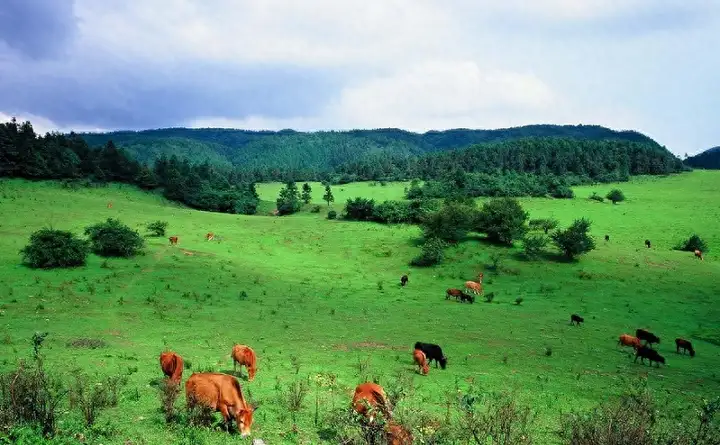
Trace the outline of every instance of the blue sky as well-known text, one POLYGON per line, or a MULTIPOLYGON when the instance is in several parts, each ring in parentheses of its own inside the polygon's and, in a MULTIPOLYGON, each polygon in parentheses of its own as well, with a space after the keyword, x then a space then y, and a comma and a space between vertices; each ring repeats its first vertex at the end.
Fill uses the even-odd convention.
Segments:
POLYGON ((720 58, 715 55, 720 47, 720 1, 677 0, 363 0, 1 0, 0 5, 0 121, 12 116, 31 120, 38 131, 138 129, 174 126, 215 126, 256 129, 292 128, 302 130, 397 127, 417 131, 462 127, 497 128, 535 123, 598 124, 617 129, 638 129, 678 154, 693 153, 720 144, 720 58))

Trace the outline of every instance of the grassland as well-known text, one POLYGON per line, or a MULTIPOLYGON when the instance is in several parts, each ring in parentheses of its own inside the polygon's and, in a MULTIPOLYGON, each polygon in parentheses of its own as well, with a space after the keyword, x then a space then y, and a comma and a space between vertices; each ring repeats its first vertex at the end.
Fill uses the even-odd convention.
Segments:
MULTIPOLYGON (((432 269, 410 269, 406 264, 418 251, 419 228, 325 220, 325 211, 282 217, 225 215, 188 210, 128 187, 69 190, 52 183, 0 182, 0 370, 7 370, 31 351, 30 338, 35 331, 50 331, 45 350, 47 363, 60 375, 68 376, 77 368, 101 375, 124 373, 130 378, 119 405, 100 417, 119 431, 101 443, 188 443, 183 428, 168 428, 159 410, 158 391, 152 384, 161 376, 157 356, 167 346, 192 362, 192 369, 232 370, 229 352, 234 343, 247 343, 258 351, 259 369, 256 379, 242 387, 264 405, 257 413, 253 435, 269 443, 319 443, 314 419, 317 403, 320 419, 330 411, 347 404, 356 383, 375 376, 385 385, 401 370, 411 376, 414 389, 399 408, 417 406, 442 416, 447 395, 474 383, 488 389, 511 389, 538 411, 537 443, 552 443, 559 412, 591 406, 622 390, 625 378, 647 375, 649 385, 670 402, 684 406, 702 396, 720 395, 720 311, 716 301, 720 288, 720 262, 714 258, 720 247, 720 173, 700 171, 666 178, 637 178, 620 186, 629 200, 617 205, 584 199, 594 190, 604 195, 612 186, 577 187, 575 200, 522 199, 532 218, 555 217, 564 225, 581 216, 590 217, 598 248, 575 263, 522 261, 517 249, 496 248, 474 238, 450 250, 447 263, 432 269), (21 266, 19 253, 32 231, 47 225, 80 233, 85 226, 113 216, 144 233, 143 224, 157 219, 170 221, 169 234, 180 236, 179 246, 169 246, 166 239, 148 238, 146 255, 130 260, 91 258, 86 267, 61 271, 36 271, 21 266), (645 326, 663 338, 659 348, 669 365, 659 369, 636 364, 615 346, 617 335, 645 326), (417 340, 441 344, 450 361, 446 371, 432 369, 428 377, 412 374, 411 348, 417 340), (484 269, 486 292, 496 292, 494 302, 465 305, 444 300, 445 288, 458 287, 484 269), (311 378, 311 390, 297 420, 298 434, 287 435, 293 424, 277 390, 297 378, 311 378), (712 246, 703 263, 670 247, 695 231, 712 246), (674 354, 674 337, 692 338, 698 354, 692 359, 674 354), (68 341, 83 337, 105 340, 107 347, 94 349, 67 348, 68 341), (500 274, 485 269, 493 252, 504 255, 500 274), (336 374, 337 388, 315 385, 317 375, 336 374), (570 313, 581 313, 587 322, 581 327, 568 326, 570 313), (207 242, 202 236, 210 230, 224 238, 219 242, 207 242), (409 287, 399 288, 399 275, 409 272, 409 287), (642 246, 646 237, 654 242, 651 250, 642 246), (525 299, 520 306, 513 304, 517 296, 525 299)), ((401 198, 404 184, 373 186, 366 183, 333 187, 338 211, 348 197, 401 198)), ((220 431, 202 431, 196 439, 211 444, 241 441, 220 431)), ((258 188, 263 200, 273 201, 280 185, 268 184, 258 188)), ((322 187, 313 183, 314 202, 321 203, 322 187)), ((77 423, 77 413, 64 414, 65 425, 77 423)))

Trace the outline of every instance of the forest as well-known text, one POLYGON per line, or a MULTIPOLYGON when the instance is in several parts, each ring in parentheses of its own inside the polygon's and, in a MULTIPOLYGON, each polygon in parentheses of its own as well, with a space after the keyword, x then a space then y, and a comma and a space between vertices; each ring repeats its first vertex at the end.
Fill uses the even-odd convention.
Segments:
POLYGON ((694 168, 713 169, 720 169, 720 146, 714 147, 704 151, 694 156, 685 159, 685 163, 689 166, 694 168))

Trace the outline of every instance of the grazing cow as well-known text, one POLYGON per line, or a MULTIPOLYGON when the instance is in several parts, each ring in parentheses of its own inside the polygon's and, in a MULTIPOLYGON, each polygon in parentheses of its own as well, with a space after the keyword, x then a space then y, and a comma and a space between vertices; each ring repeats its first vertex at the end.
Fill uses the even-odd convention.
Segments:
POLYGON ((213 232, 210 232, 206 234, 206 240, 209 241, 213 240, 215 236, 213 232))
POLYGON ((605 240, 606 242, 610 240, 609 234, 608 236, 606 233, 605 238, 605 240))
POLYGON ((651 244, 650 240, 647 240, 646 238, 645 243, 645 244, 647 248, 651 248, 651 244))
POLYGON ((618 345, 627 346, 632 346, 636 350, 641 347, 641 342, 639 338, 632 336, 628 334, 623 334, 619 336, 618 345))
POLYGON ((172 236, 168 238, 169 240, 171 245, 176 245, 178 243, 178 239, 180 239, 176 236, 172 236))
POLYGON ((475 297, 474 296, 463 293, 461 293, 460 297, 460 301, 461 303, 466 301, 472 304, 475 301, 475 297))
POLYGON ((235 344, 233 347, 231 355, 233 359, 233 369, 236 370, 236 365, 240 365, 241 369, 243 365, 247 367, 248 376, 248 380, 251 381, 254 379, 256 372, 256 354, 250 346, 235 344))
POLYGON ((696 249, 694 252, 694 256, 699 259, 702 260, 703 260, 703 255, 702 251, 696 249))
POLYGON ((464 294, 461 290, 454 288, 450 288, 446 290, 446 299, 451 299, 449 298, 454 297, 457 301, 461 296, 463 294, 464 294))
POLYGON ((649 365, 652 366, 652 362, 656 362, 658 369, 660 363, 665 364, 665 359, 655 350, 646 346, 643 346, 637 349, 636 356, 634 362, 636 362, 638 358, 641 358, 641 363, 645 364, 644 363, 645 358, 649 359, 649 365))
POLYGON ((241 386, 235 377, 220 373, 193 373, 185 384, 188 409, 190 409, 197 405, 202 405, 221 413, 224 419, 228 431, 233 415, 236 421, 238 429, 243 437, 248 436, 251 432, 254 411, 258 409, 258 405, 252 406, 245 401, 241 386))
POLYGON ((402 288, 403 287, 408 283, 408 276, 403 274, 400 280, 402 288))
POLYGON ((112 202, 108 202, 107 204, 107 208, 110 209, 113 207, 113 203, 112 202))
POLYGON ((387 423, 385 430, 388 445, 413 445, 413 437, 411 433, 405 428, 399 424, 394 421, 391 421, 387 423))
POLYGON ((477 295, 483 293, 483 289, 481 283, 476 282, 472 281, 469 281, 465 282, 465 290, 469 290, 477 295))
POLYGON ((419 372, 424 375, 427 375, 429 372, 429 365, 428 365, 425 353, 418 349, 415 349, 413 353, 413 359, 415 363, 419 368, 419 372))
POLYGON ((571 317, 571 321, 570 325, 575 324, 578 326, 582 323, 584 322, 584 318, 576 314, 572 314, 571 317))
POLYGON ((646 344, 652 347, 652 343, 660 344, 660 338, 648 331, 644 329, 636 329, 636 337, 641 340, 645 340, 646 344))
POLYGON ((416 342, 414 348, 422 351, 426 356, 428 363, 431 363, 434 359, 436 363, 436 368, 439 362, 441 368, 445 370, 447 363, 447 359, 443 353, 441 347, 435 344, 416 342))
POLYGON ((379 410, 383 415, 384 419, 389 420, 392 415, 390 404, 382 387, 372 382, 365 382, 356 387, 352 401, 352 408, 359 414, 364 416, 368 423, 374 422, 376 410, 379 410))
POLYGON ((163 372, 170 380, 176 384, 180 384, 184 365, 183 359, 177 354, 171 351, 161 352, 160 359, 160 365, 163 372))
POLYGON ((680 354, 680 349, 682 349, 684 355, 686 350, 688 351, 691 357, 695 357, 695 352, 693 347, 690 341, 680 338, 676 338, 675 342, 676 344, 676 352, 680 354))

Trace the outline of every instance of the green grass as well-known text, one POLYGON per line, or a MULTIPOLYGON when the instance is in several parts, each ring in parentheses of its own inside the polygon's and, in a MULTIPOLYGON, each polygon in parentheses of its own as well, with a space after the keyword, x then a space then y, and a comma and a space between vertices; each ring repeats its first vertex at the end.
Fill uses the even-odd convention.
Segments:
MULTIPOLYGON (((411 352, 414 341, 438 342, 449 358, 448 370, 431 369, 428 377, 412 374, 415 390, 402 405, 422 407, 442 417, 446 395, 473 382, 487 389, 516 389, 521 399, 538 410, 538 443, 551 443, 559 412, 591 406, 622 390, 623 378, 647 375, 650 386, 673 403, 685 405, 701 396, 716 395, 720 389, 720 310, 717 304, 720 268, 714 252, 720 248, 720 173, 700 171, 666 178, 640 178, 620 185, 628 200, 618 205, 586 200, 593 190, 604 196, 614 185, 577 188, 575 200, 522 199, 532 218, 555 217, 565 226, 577 217, 590 217, 598 248, 575 263, 546 261, 524 262, 516 249, 495 248, 475 238, 449 250, 447 263, 432 269, 411 269, 406 264, 418 251, 419 228, 326 220, 324 212, 281 217, 225 215, 183 209, 157 196, 118 186, 70 191, 53 183, 0 182, 0 370, 7 370, 31 353, 30 338, 35 331, 50 331, 45 349, 47 363, 57 375, 69 376, 76 367, 97 375, 131 374, 118 406, 103 413, 100 420, 110 422, 120 431, 101 443, 180 443, 182 431, 165 427, 154 382, 161 376, 157 356, 167 347, 177 351, 197 369, 233 370, 229 353, 234 343, 247 343, 257 351, 259 368, 256 379, 242 388, 262 403, 252 433, 270 443, 296 443, 284 434, 293 428, 285 407, 277 401, 277 382, 284 386, 297 377, 291 357, 297 357, 300 379, 328 372, 337 375, 338 390, 313 385, 298 419, 299 441, 319 443, 314 417, 316 392, 322 419, 331 409, 347 406, 356 383, 377 376, 384 385, 400 370, 412 373, 411 352), (21 266, 19 252, 33 231, 48 225, 81 233, 84 227, 112 216, 139 230, 149 221, 169 220, 168 235, 179 235, 179 246, 169 246, 166 238, 147 238, 146 255, 128 260, 91 258, 85 268, 59 271, 36 271, 21 266), (663 338, 659 349, 670 365, 656 370, 635 363, 615 346, 618 334, 633 333, 637 327, 646 327, 663 338), (445 288, 458 287, 484 269, 486 292, 496 292, 494 303, 460 304, 444 300, 445 288), (689 253, 670 250, 672 246, 695 231, 711 245, 703 263, 689 253), (681 336, 692 339, 698 354, 694 359, 675 355, 673 339, 681 336), (81 336, 104 340, 108 347, 95 349, 67 348, 66 343, 81 336), (499 274, 485 269, 492 252, 504 254, 504 270, 499 274), (585 316, 584 327, 568 326, 571 312, 585 316), (221 242, 206 242, 203 235, 210 231, 224 238, 221 242), (409 272, 408 288, 399 288, 399 276, 409 272), (357 362, 369 360, 363 376, 357 362), (653 249, 643 247, 646 237, 652 241, 653 249), (519 295, 525 299, 520 307, 513 303, 519 295), (238 298, 244 290, 250 299, 238 298)), ((348 197, 365 196, 380 200, 401 198, 405 183, 373 186, 363 183, 333 187, 339 211, 348 197)), ((239 441, 219 430, 198 433, 210 444, 239 441)), ((259 187, 263 200, 272 200, 280 186, 267 183, 259 187)), ((321 203, 321 186, 313 183, 314 202, 321 203)), ((70 423, 76 413, 63 415, 70 423)))

